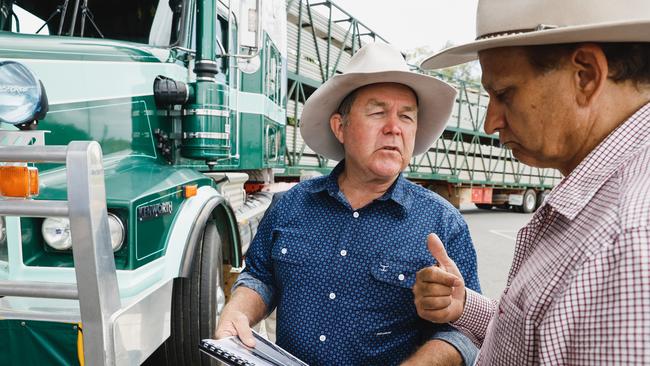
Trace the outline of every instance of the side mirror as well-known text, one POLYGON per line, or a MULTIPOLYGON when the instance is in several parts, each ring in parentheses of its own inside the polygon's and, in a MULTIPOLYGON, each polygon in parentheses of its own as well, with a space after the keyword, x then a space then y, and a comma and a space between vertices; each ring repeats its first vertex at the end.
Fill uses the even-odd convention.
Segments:
POLYGON ((24 65, 20 63, 12 61, 0 62, 0 122, 9 123, 23 129, 36 121, 44 118, 47 112, 49 107, 46 93, 43 85, 33 72, 24 65))
POLYGON ((261 0, 246 0, 242 2, 240 10, 239 23, 240 27, 238 37, 240 50, 243 48, 249 50, 249 53, 254 54, 261 48, 262 20, 262 7, 261 0))

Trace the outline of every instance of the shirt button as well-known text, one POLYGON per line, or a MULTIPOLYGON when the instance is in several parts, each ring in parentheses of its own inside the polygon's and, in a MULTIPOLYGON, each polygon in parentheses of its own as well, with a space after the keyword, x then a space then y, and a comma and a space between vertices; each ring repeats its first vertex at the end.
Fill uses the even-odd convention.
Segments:
POLYGON ((403 274, 399 274, 398 277, 399 280, 402 281, 406 278, 405 277, 403 274))
POLYGON ((345 250, 341 250, 340 253, 341 256, 345 256, 347 255, 347 251, 345 250))
POLYGON ((358 218, 359 217, 359 213, 355 211, 354 213, 353 211, 353 216, 354 218, 358 218))
POLYGON ((287 248, 282 248, 281 251, 282 254, 286 254, 287 252, 287 248))
POLYGON ((321 335, 319 338, 320 341, 323 342, 326 340, 326 336, 325 335, 321 335))
POLYGON ((329 294, 329 298, 332 300, 334 300, 336 298, 336 294, 332 292, 332 293, 329 294))

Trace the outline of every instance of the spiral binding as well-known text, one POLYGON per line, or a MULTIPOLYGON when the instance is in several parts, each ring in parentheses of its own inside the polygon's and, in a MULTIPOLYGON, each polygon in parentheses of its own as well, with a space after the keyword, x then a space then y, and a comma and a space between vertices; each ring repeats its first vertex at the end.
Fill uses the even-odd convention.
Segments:
POLYGON ((243 359, 232 353, 215 346, 207 342, 203 342, 203 346, 213 352, 219 357, 222 357, 223 359, 231 361, 237 365, 246 366, 255 366, 255 363, 243 359))

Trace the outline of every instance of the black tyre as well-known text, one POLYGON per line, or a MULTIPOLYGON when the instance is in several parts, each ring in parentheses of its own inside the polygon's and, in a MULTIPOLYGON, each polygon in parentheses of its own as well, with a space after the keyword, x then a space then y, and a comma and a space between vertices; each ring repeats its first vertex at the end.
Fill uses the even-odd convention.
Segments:
POLYGON ((523 202, 523 203, 521 207, 521 212, 526 213, 530 213, 534 212, 537 207, 537 195, 534 189, 529 189, 524 193, 523 202))
POLYGON ((194 255, 193 264, 190 278, 176 278, 173 283, 171 336, 147 360, 143 365, 164 365, 173 366, 195 365, 199 366, 217 365, 216 361, 200 352, 198 346, 201 339, 213 338, 218 320, 218 294, 223 288, 222 261, 222 245, 215 222, 209 221, 206 225, 203 235, 194 255))
POLYGON ((494 206, 491 204, 480 204, 476 203, 475 206, 480 209, 485 210, 491 210, 494 206))
POLYGON ((550 192, 549 190, 546 190, 538 192, 537 196, 537 200, 536 209, 540 207, 544 202, 546 199, 546 198, 550 192))

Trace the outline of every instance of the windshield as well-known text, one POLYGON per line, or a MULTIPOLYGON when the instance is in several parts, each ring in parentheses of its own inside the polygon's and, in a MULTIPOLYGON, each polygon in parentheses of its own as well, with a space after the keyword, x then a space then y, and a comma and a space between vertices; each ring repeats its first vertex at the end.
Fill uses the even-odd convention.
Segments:
POLYGON ((175 42, 176 36, 172 29, 175 25, 178 32, 182 0, 21 0, 14 0, 12 8, 12 14, 8 14, 1 23, 2 30, 23 33, 45 35, 55 35, 115 39, 159 46, 167 46, 175 42))

